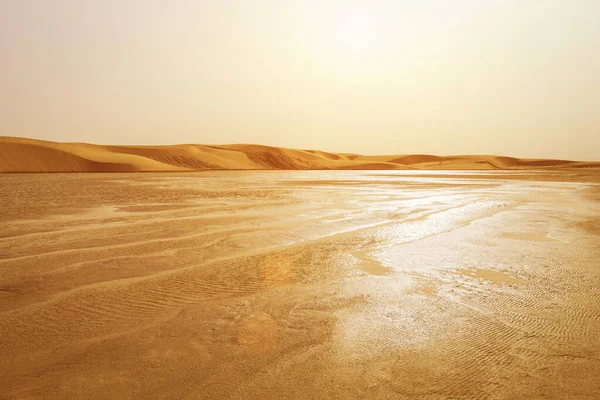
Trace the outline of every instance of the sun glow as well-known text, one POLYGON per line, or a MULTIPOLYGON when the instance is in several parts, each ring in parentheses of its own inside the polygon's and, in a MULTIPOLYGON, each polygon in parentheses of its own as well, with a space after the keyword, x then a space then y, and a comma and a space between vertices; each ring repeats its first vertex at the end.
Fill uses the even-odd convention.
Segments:
POLYGON ((344 8, 334 12, 327 29, 330 32, 326 35, 330 38, 329 46, 335 55, 353 60, 368 58, 378 52, 384 40, 384 32, 382 26, 382 19, 372 10, 355 7, 353 8, 344 8))
POLYGON ((336 31, 335 38, 339 46, 356 53, 362 53, 366 51, 375 44, 377 39, 376 24, 373 17, 359 12, 352 12, 344 16, 340 17, 336 31))

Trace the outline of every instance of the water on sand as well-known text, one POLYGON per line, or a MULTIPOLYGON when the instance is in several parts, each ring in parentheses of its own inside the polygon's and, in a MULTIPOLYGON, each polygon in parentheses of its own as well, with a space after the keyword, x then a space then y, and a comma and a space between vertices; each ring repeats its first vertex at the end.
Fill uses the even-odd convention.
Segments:
POLYGON ((391 398, 563 398, 600 396, 600 174, 589 172, 474 172, 210 172, 183 174, 106 174, 0 175, 0 397, 7 398, 391 398))

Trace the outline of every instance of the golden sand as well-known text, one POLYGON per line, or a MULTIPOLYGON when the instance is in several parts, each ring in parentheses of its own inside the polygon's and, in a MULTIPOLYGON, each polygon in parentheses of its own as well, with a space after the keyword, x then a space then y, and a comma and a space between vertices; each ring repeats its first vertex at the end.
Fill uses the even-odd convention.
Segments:
MULTIPOLYGON (((266 171, 140 174, 0 174, 0 397, 4 399, 144 399, 418 398, 600 398, 600 173, 581 169, 549 172, 424 173, 415 171, 266 171)), ((72 167, 90 165, 76 157, 93 154, 93 163, 103 163, 101 153, 85 153, 88 145, 70 145, 72 167)), ((133 165, 149 158, 124 153, 123 165, 133 165)), ((147 168, 164 168, 159 156, 147 168)))
POLYGON ((427 170, 538 169, 591 168, 600 167, 600 163, 560 160, 524 159, 486 155, 454 156, 443 157, 430 155, 394 155, 368 156, 356 154, 330 153, 314 150, 302 150, 256 145, 198 145, 144 146, 107 146, 82 143, 60 143, 30 139, 0 136, 0 172, 162 172, 209 170, 325 170, 333 169, 346 170, 427 170))

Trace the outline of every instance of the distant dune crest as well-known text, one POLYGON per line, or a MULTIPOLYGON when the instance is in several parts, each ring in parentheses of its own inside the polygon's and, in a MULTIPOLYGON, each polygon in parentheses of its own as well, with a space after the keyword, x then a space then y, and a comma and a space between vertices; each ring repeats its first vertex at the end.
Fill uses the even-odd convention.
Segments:
POLYGON ((351 170, 404 170, 409 169, 426 170, 535 169, 575 168, 599 168, 600 162, 582 162, 563 160, 537 159, 521 159, 509 157, 481 155, 455 156, 439 156, 423 154, 373 156, 326 152, 315 150, 303 150, 255 145, 192 145, 146 146, 110 146, 81 143, 62 143, 14 137, 0 137, 0 172, 141 172, 215 170, 322 170, 330 169, 351 170))

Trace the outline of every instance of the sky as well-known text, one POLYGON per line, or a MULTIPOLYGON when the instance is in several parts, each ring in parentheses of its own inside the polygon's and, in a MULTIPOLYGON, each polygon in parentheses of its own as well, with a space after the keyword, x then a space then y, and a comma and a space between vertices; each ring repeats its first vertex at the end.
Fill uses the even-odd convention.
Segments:
POLYGON ((600 160, 600 0, 371 0, 367 1, 335 0, 0 0, 0 135, 107 144, 252 143, 297 148, 369 154, 498 154, 511 156, 600 160))

